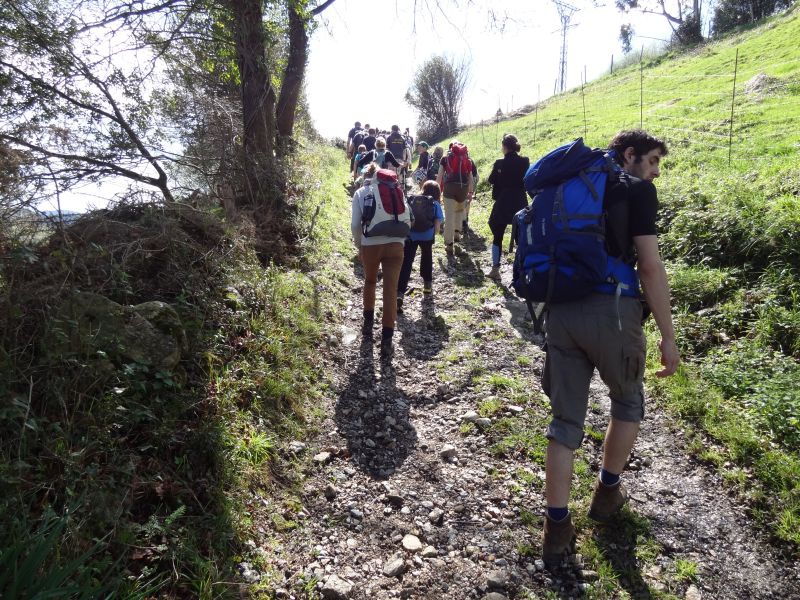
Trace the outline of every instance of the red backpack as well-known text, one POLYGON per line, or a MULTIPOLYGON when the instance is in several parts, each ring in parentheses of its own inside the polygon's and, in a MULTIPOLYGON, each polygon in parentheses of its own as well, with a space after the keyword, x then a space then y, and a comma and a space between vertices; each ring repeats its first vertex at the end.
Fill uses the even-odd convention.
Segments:
POLYGON ((445 183, 457 182, 462 185, 467 185, 467 177, 472 171, 472 165, 468 157, 468 151, 467 146, 461 143, 454 143, 450 148, 445 163, 445 183))
POLYGON ((362 229, 365 237, 376 236, 385 236, 405 238, 410 230, 412 217, 406 203, 404 195, 398 183, 397 175, 394 171, 386 169, 379 169, 374 175, 369 193, 365 196, 362 214, 362 229))

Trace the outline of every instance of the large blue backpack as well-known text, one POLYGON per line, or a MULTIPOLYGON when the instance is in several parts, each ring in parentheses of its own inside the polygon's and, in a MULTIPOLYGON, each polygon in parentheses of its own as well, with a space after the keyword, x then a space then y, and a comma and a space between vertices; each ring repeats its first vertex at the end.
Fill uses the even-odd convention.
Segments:
POLYGON ((518 296, 527 300, 530 308, 532 302, 557 303, 577 300, 593 292, 630 296, 639 296, 638 278, 633 265, 608 255, 605 236, 604 194, 609 174, 621 171, 611 152, 588 148, 579 137, 573 142, 558 148, 542 158, 529 168, 524 178, 525 189, 533 199, 530 205, 515 215, 512 224, 512 238, 516 244, 512 285, 518 296))

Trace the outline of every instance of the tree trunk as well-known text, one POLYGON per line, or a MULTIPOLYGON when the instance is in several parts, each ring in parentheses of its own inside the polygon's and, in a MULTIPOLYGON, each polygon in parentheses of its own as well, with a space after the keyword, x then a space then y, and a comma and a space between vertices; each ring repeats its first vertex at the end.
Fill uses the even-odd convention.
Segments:
POLYGON ((267 63, 262 7, 260 0, 229 0, 235 19, 234 34, 240 73, 243 117, 243 143, 245 155, 244 165, 247 188, 243 201, 253 205, 270 204, 279 198, 276 194, 279 189, 275 155, 275 92, 271 84, 269 67, 267 63))
POLYGON ((308 55, 308 36, 305 19, 299 14, 298 2, 290 0, 289 5, 289 51, 287 64, 282 83, 278 103, 276 116, 278 153, 282 155, 289 151, 289 142, 292 136, 296 112, 301 93, 308 55))

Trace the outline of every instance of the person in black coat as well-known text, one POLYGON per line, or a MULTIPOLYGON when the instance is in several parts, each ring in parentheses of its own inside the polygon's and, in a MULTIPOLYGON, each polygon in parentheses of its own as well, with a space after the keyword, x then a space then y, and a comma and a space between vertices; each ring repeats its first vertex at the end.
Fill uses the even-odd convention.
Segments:
POLYGON ((489 219, 489 225, 493 236, 492 247, 492 269, 487 276, 498 281, 501 275, 499 270, 503 237, 507 226, 511 224, 514 214, 527 205, 527 198, 524 187, 523 179, 530 165, 529 158, 518 154, 521 148, 516 136, 507 133, 503 138, 501 147, 504 157, 495 162, 488 181, 492 186, 492 196, 494 203, 489 219))

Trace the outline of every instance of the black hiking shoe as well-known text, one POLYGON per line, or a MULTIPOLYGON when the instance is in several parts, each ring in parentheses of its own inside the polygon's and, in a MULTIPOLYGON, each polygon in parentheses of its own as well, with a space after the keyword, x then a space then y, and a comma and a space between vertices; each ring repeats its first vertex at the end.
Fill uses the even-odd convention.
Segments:
POLYGON ((394 347, 393 343, 392 338, 384 338, 381 340, 380 351, 380 358, 384 361, 389 361, 392 357, 394 353, 394 347))

